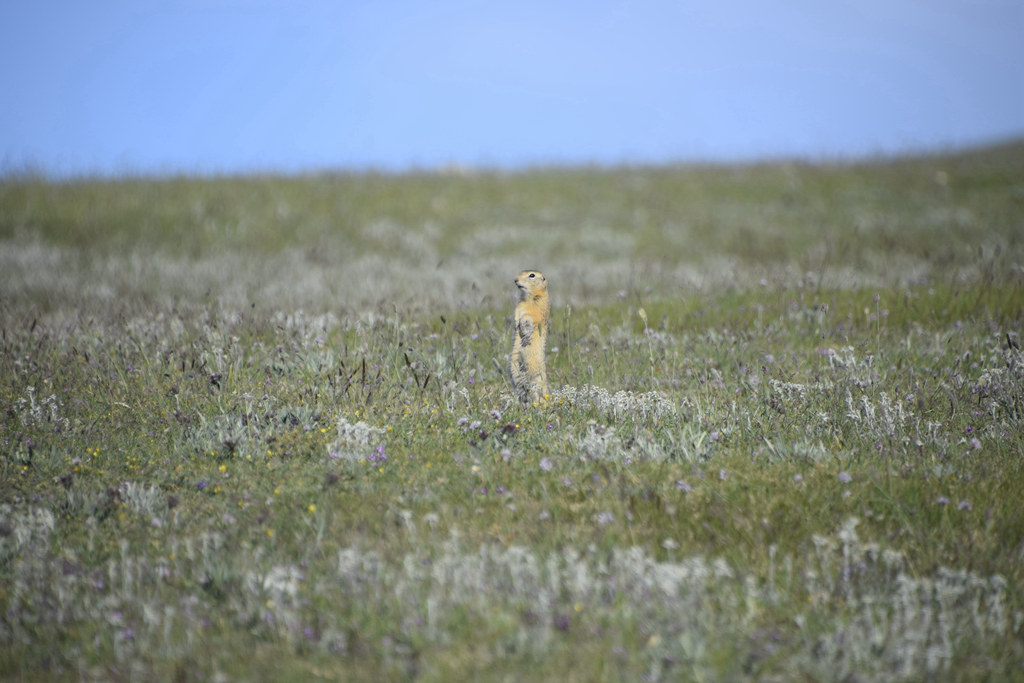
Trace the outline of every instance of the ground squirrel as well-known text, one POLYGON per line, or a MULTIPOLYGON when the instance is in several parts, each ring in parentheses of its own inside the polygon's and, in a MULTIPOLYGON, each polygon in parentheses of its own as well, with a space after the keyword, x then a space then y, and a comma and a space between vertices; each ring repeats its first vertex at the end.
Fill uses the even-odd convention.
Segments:
POLYGON ((548 393, 545 360, 545 350, 551 307, 546 277, 537 270, 525 270, 514 279, 522 298, 514 310, 515 331, 513 348, 510 361, 511 378, 516 396, 525 403, 539 401, 548 393))

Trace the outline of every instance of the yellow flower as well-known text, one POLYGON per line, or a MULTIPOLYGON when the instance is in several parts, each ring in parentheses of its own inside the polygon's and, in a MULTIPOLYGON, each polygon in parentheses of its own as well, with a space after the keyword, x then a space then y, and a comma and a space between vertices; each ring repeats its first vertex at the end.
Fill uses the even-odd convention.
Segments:
POLYGON ((316 511, 316 505, 314 504, 309 504, 308 509, 309 512, 312 513, 316 511))
POLYGON ((219 467, 219 471, 223 473, 224 472, 226 472, 227 468, 225 464, 221 464, 219 467))

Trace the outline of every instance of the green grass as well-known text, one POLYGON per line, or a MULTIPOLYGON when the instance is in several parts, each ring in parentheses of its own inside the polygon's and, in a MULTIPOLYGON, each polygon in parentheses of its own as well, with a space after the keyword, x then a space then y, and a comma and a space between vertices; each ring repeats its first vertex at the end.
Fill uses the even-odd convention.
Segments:
POLYGON ((10 176, 0 184, 0 677, 13 680, 131 679, 565 680, 1013 680, 1024 667, 1024 517, 1019 513, 1024 449, 1024 147, 1013 144, 962 154, 859 164, 560 169, 504 173, 46 181, 10 176), (503 371, 511 344, 512 276, 525 267, 544 269, 555 300, 549 347, 550 401, 525 408, 513 403, 503 371))

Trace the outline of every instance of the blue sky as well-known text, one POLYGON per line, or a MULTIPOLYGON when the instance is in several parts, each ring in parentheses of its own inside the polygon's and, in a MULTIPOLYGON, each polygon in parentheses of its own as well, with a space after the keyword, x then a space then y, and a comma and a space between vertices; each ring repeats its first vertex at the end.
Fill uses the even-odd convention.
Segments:
POLYGON ((399 170, 450 165, 515 167, 537 164, 743 160, 769 157, 834 158, 960 147, 1024 135, 1024 2, 1017 0, 796 0, 785 2, 730 0, 467 1, 279 2, 248 0, 86 2, 6 2, 0 12, 0 171, 33 168, 50 174, 287 171, 345 168, 399 170))

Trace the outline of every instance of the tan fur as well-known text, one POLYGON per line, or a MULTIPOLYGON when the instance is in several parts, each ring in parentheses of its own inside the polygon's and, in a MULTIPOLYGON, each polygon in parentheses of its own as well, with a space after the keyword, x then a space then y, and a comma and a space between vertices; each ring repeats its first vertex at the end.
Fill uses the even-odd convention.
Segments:
POLYGON ((545 350, 548 331, 551 305, 548 293, 548 284, 544 275, 536 270, 525 270, 514 279, 520 291, 521 300, 514 311, 515 331, 514 342, 510 362, 511 377, 516 396, 525 403, 540 402, 548 393, 545 359, 545 350))

